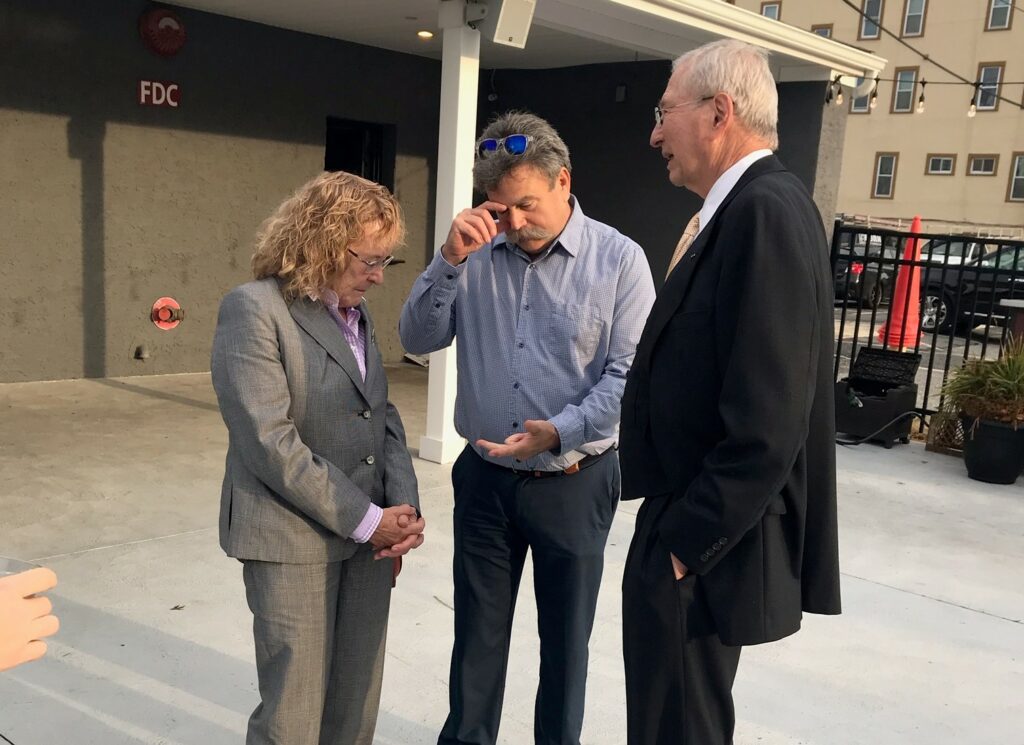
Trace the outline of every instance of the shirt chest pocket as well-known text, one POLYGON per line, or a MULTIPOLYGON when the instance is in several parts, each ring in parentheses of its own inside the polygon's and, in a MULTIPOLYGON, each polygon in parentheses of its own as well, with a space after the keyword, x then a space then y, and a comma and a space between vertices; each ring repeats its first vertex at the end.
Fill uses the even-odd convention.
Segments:
POLYGON ((559 303, 552 307, 547 339, 545 345, 550 354, 555 358, 574 365, 587 366, 598 352, 603 328, 603 323, 596 309, 587 306, 565 303, 559 303))

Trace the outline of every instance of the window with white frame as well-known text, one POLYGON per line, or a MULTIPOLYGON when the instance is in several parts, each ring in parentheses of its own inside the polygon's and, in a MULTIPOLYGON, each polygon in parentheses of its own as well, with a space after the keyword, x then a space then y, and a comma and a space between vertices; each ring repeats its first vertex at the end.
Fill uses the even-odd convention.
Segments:
POLYGON ((776 20, 780 20, 781 10, 781 2, 763 2, 761 5, 761 15, 776 20))
POLYGON ((919 68, 897 68, 895 72, 895 80, 893 88, 893 96, 891 109, 892 113, 908 113, 913 111, 914 105, 914 94, 918 69, 919 68))
POLYGON ((862 13, 861 22, 859 29, 859 39, 876 39, 880 37, 880 29, 884 0, 863 0, 861 9, 862 13))
POLYGON ((967 173, 970 176, 992 176, 996 175, 998 163, 998 155, 992 154, 972 154, 969 156, 967 173))
POLYGON ((905 4, 902 31, 902 35, 907 37, 923 35, 926 9, 926 0, 905 0, 905 4))
POLYGON ((955 167, 956 155, 952 154, 929 154, 927 157, 926 174, 931 175, 953 175, 955 167))
POLYGON ((977 79, 979 84, 975 98, 975 103, 977 110, 994 110, 998 109, 1001 79, 1004 65, 1001 61, 997 63, 983 63, 979 66, 977 79))
POLYGON ((1007 201, 1024 201, 1024 152, 1015 152, 1012 157, 1011 166, 1010 179, 1008 187, 1007 201))
POLYGON ((877 153, 876 157, 874 178, 872 194, 872 198, 893 199, 898 155, 895 153, 877 153))
POLYGON ((1010 28, 1012 21, 1012 13, 1014 9, 1014 0, 990 0, 986 25, 986 30, 1002 30, 1010 28))
MULTIPOLYGON (((851 97, 850 108, 851 113, 870 113, 870 92, 863 96, 857 97, 851 97)), ((866 79, 858 76, 855 89, 860 87, 866 79)))
POLYGON ((826 38, 831 38, 833 34, 833 24, 816 24, 811 26, 811 32, 826 38))

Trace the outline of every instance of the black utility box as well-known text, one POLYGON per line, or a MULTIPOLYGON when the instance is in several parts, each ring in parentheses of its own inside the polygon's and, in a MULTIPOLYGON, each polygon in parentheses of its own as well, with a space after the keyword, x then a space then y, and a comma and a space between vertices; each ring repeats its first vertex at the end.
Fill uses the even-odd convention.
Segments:
POLYGON ((900 416, 916 410, 917 391, 916 374, 921 361, 921 354, 869 347, 861 347, 848 376, 835 384, 836 431, 858 438, 871 437, 871 441, 879 442, 889 449, 897 441, 909 443, 912 417, 906 416, 894 423, 888 424, 900 416))

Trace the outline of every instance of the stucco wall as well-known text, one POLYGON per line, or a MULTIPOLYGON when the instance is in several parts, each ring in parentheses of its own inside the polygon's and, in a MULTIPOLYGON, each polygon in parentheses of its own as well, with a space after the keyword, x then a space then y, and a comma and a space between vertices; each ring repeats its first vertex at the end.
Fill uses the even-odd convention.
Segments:
POLYGON ((378 338, 386 360, 401 359, 396 322, 400 306, 431 247, 440 70, 437 62, 178 8, 189 38, 179 55, 166 60, 149 52, 138 37, 137 22, 148 3, 117 0, 27 2, 16 0, 0 7, 0 264, 3 299, 0 310, 0 381, 206 371, 219 300, 230 287, 248 279, 253 235, 259 224, 292 190, 323 168, 326 117, 331 116, 396 125, 396 191, 409 221, 408 263, 388 269, 386 285, 367 296, 379 327, 378 338), (183 89, 179 109, 140 107, 135 100, 138 79, 174 81, 183 89), (186 310, 186 321, 175 331, 160 332, 147 320, 151 302, 164 294, 177 298, 186 310), (139 362, 131 356, 138 345, 148 346, 150 360, 139 362))

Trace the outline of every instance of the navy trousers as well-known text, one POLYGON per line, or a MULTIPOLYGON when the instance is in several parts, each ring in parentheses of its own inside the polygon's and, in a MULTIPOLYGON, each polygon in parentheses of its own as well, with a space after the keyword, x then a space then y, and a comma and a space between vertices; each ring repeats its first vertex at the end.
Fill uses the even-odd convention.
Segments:
POLYGON ((613 450, 586 464, 578 473, 538 478, 490 464, 467 447, 454 465, 454 566, 455 636, 450 675, 450 713, 440 735, 438 745, 494 745, 498 735, 515 603, 527 550, 532 552, 541 654, 540 678, 535 707, 534 737, 536 745, 579 745, 584 713, 589 638, 592 631, 608 533, 619 498, 620 479, 617 455, 613 450))

